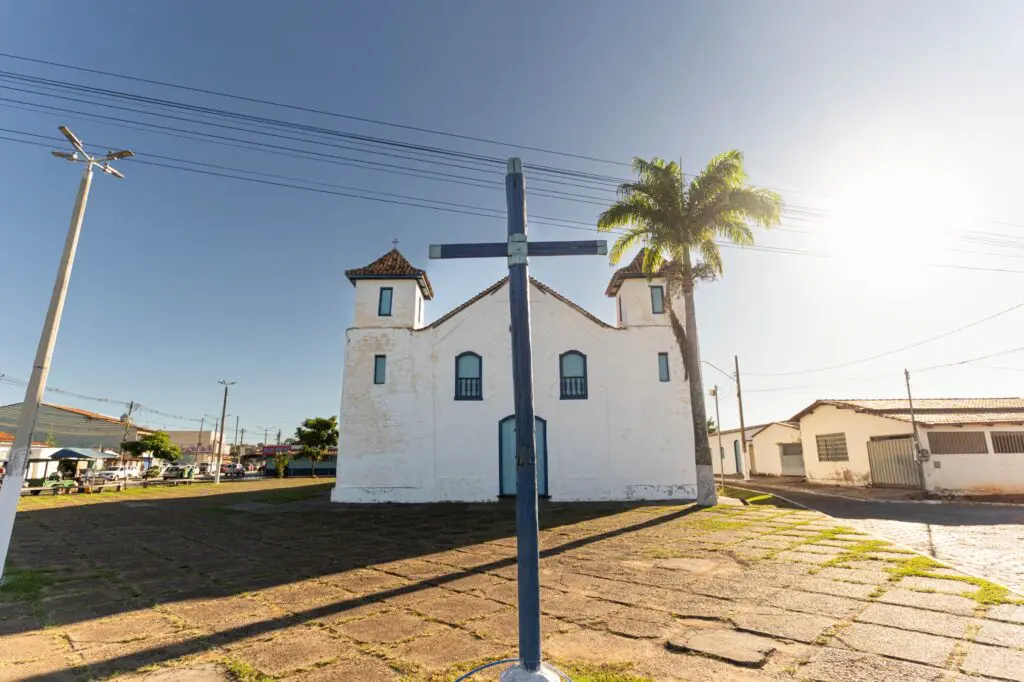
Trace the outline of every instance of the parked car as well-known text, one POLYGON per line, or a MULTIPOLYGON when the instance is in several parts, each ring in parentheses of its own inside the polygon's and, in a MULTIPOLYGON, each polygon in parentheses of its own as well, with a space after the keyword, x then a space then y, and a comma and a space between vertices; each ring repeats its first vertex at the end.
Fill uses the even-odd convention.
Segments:
POLYGON ((132 472, 126 468, 121 466, 97 472, 97 476, 104 479, 113 481, 122 480, 127 480, 134 477, 132 472))
POLYGON ((222 466, 222 476, 229 478, 244 478, 246 472, 244 467, 239 464, 230 464, 222 466))
POLYGON ((209 462, 203 462, 199 464, 198 473, 201 475, 206 475, 210 473, 211 466, 209 462))
POLYGON ((187 465, 183 466, 172 465, 166 468, 163 473, 162 477, 164 480, 177 479, 191 479, 194 475, 193 467, 187 465))

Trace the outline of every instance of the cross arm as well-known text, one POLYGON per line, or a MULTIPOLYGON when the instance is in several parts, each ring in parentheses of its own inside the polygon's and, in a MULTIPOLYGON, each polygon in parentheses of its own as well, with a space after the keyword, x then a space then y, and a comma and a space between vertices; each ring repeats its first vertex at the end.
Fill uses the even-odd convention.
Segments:
MULTIPOLYGON (((512 250, 520 251, 507 242, 497 243, 429 245, 429 258, 436 259, 503 257, 513 255, 512 250)), ((533 256, 596 255, 606 255, 608 243, 604 240, 589 240, 587 241, 549 241, 527 242, 527 255, 533 256)))

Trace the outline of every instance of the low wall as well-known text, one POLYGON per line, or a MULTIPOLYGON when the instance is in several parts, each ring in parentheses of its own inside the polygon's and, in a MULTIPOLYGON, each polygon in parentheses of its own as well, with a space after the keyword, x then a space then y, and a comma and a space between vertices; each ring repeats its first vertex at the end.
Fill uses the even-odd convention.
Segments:
POLYGON ((933 491, 980 495, 1024 494, 1024 454, 989 454, 932 455, 925 466, 927 488, 933 491))

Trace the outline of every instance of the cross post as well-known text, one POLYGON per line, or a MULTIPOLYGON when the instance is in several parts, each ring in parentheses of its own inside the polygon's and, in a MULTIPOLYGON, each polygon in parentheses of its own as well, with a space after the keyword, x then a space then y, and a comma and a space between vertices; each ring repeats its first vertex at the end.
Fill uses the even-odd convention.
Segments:
POLYGON ((507 257, 509 272, 511 339, 516 435, 516 464, 517 474, 516 505, 518 585, 519 664, 504 671, 501 677, 503 682, 554 681, 560 679, 553 669, 542 665, 540 619, 539 552, 539 527, 537 493, 535 414, 534 406, 529 289, 528 256, 601 255, 608 253, 605 240, 528 242, 525 179, 520 158, 510 158, 507 165, 506 190, 508 213, 507 242, 494 243, 430 245, 431 259, 507 257))

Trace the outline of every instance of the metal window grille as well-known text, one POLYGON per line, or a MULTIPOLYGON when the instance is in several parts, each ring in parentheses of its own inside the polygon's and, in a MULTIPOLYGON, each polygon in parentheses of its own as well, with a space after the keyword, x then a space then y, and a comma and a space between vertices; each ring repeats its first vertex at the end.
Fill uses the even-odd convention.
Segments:
POLYGON ((818 460, 823 462, 828 461, 848 461, 849 459, 845 433, 833 433, 831 434, 821 434, 816 436, 816 440, 818 456, 818 460))
POLYGON ((980 431, 928 431, 928 437, 929 451, 933 454, 939 455, 946 454, 986 454, 988 451, 984 432, 980 431))
POLYGON ((560 356, 560 399, 586 399, 588 395, 587 380, 586 356, 577 351, 570 351, 560 356))
POLYGON ((459 355, 456 359, 456 371, 455 400, 482 400, 482 360, 480 356, 470 351, 459 355))
POLYGON ((780 443, 781 453, 784 456, 798 456, 802 455, 802 443, 780 443))
POLYGON ((1014 453, 1024 453, 1024 432, 991 432, 993 447, 995 453, 1005 454, 1014 453))

